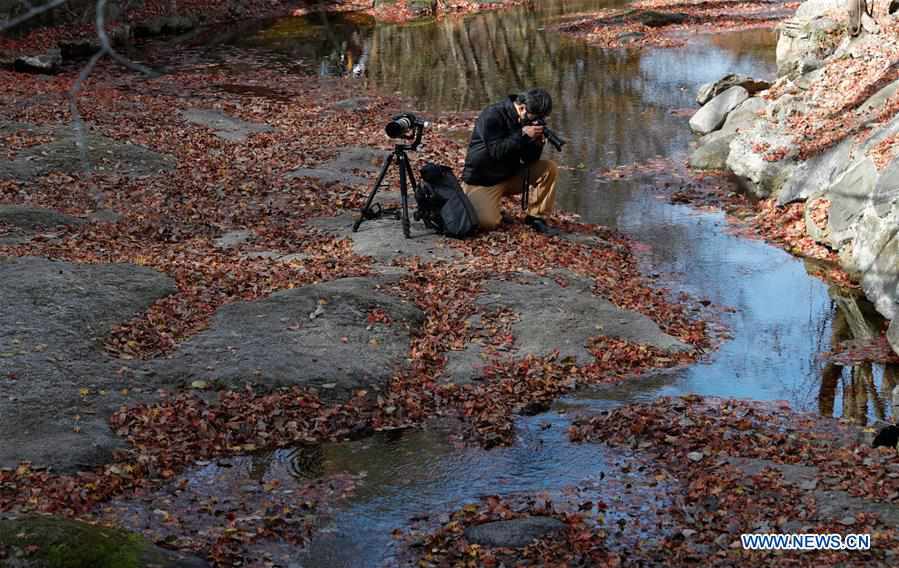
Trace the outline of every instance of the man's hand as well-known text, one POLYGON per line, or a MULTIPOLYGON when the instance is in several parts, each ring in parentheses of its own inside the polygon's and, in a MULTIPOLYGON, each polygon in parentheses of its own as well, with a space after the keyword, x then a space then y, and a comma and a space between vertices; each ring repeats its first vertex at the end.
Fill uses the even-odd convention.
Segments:
POLYGON ((530 138, 535 141, 542 141, 544 136, 543 131, 544 127, 539 125, 530 125, 522 128, 523 133, 530 138))

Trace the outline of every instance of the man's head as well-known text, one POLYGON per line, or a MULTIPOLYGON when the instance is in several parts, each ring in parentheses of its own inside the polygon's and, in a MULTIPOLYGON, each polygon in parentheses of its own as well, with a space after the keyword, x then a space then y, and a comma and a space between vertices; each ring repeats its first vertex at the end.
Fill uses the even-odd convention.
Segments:
POLYGON ((548 117, 552 110, 552 99, 548 92, 540 88, 535 88, 517 95, 515 106, 522 121, 527 121, 539 118, 544 118, 548 117))

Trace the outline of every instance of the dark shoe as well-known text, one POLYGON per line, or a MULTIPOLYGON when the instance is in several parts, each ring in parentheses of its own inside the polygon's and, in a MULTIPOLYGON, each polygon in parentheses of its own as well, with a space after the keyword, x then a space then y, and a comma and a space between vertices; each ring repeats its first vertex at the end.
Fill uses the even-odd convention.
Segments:
POLYGON ((547 225, 543 219, 528 215, 525 219, 525 224, 529 226, 534 230, 539 233, 547 235, 556 235, 560 232, 558 230, 547 225))

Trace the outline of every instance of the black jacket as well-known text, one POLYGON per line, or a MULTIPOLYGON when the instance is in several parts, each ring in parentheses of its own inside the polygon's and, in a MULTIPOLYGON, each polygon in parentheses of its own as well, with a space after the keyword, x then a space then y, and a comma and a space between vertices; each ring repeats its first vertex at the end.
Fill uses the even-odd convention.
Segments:
POLYGON ((516 97, 511 94, 507 99, 486 107, 479 115, 469 145, 462 176, 467 184, 482 186, 492 186, 520 172, 522 165, 535 162, 540 158, 544 144, 535 141, 523 134, 521 124, 513 104, 516 97))

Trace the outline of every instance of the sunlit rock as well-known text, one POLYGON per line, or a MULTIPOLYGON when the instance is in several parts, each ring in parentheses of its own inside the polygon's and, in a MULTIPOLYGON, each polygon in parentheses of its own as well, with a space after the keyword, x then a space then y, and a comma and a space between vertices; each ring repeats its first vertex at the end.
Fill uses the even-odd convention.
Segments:
POLYGON ((706 134, 719 128, 724 122, 729 112, 749 98, 747 90, 739 86, 734 86, 714 98, 705 105, 696 113, 691 118, 689 122, 691 128, 695 133, 706 134))

